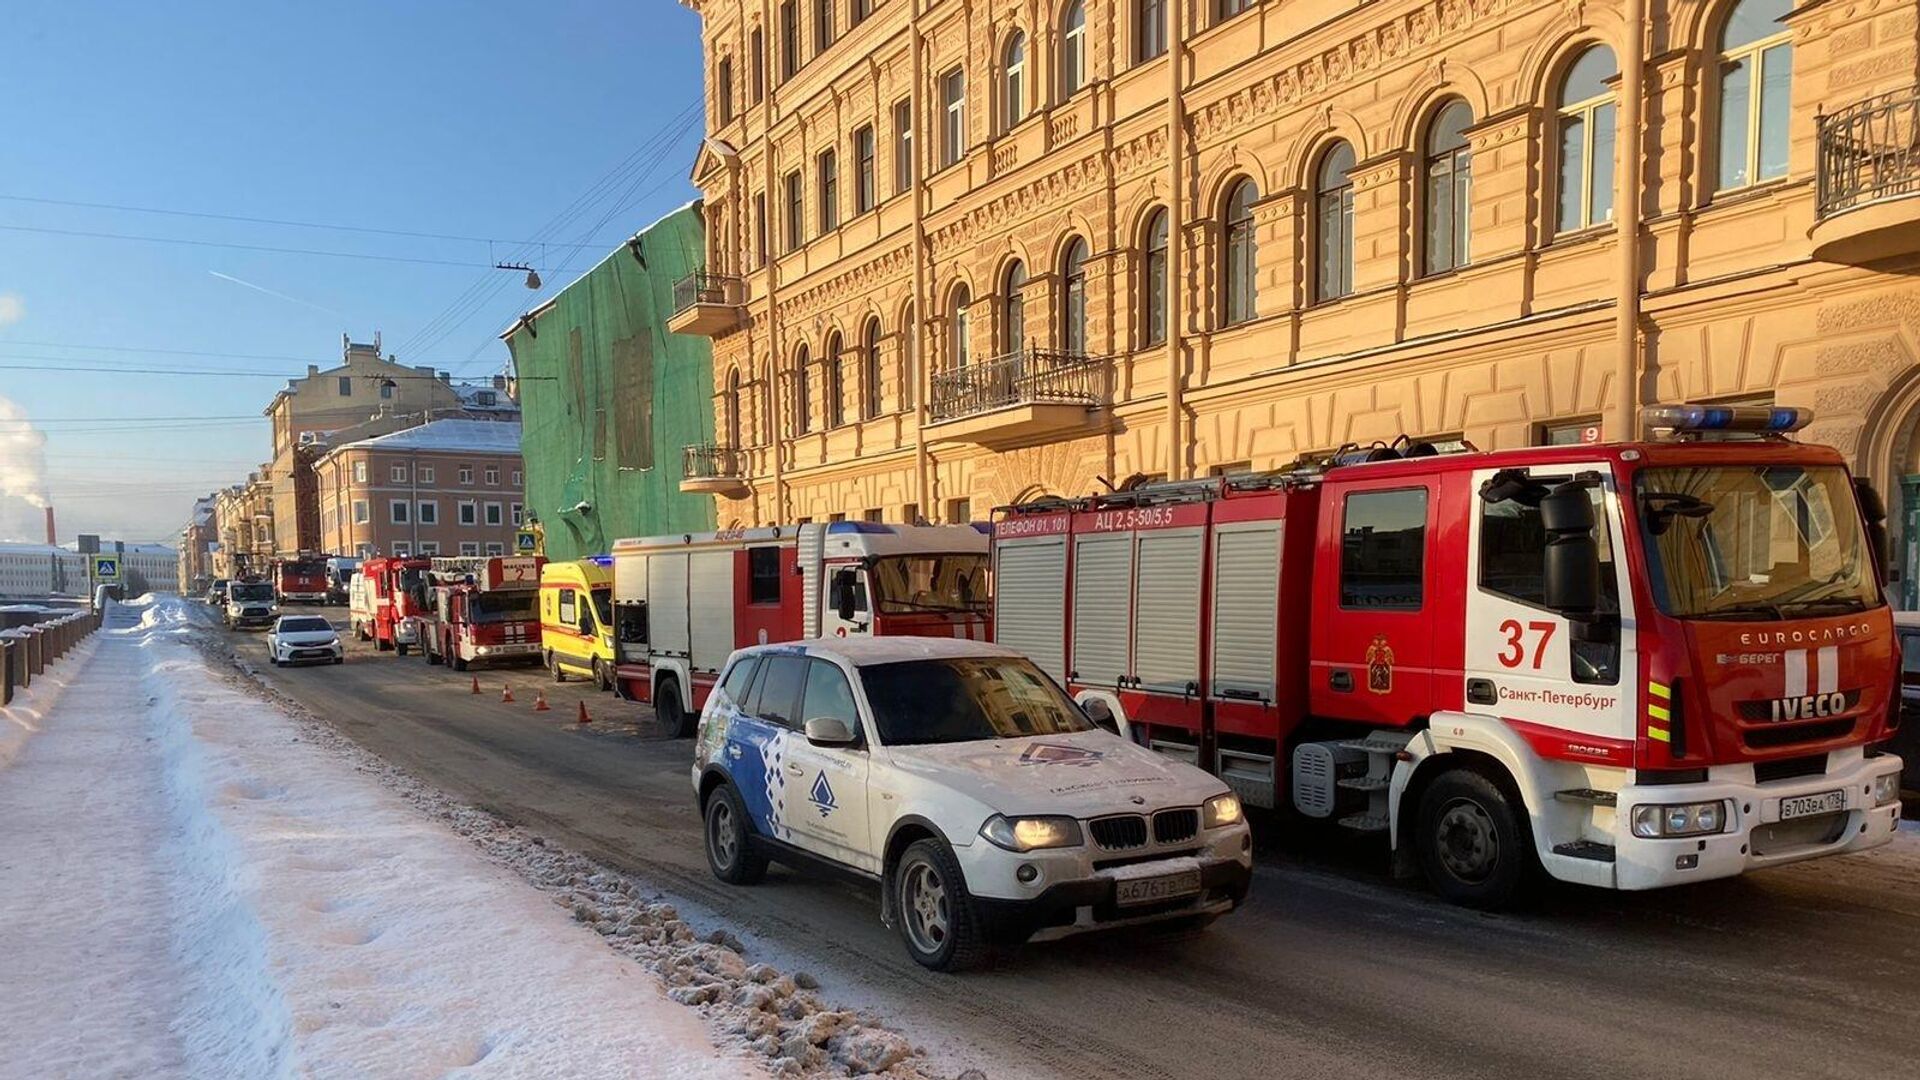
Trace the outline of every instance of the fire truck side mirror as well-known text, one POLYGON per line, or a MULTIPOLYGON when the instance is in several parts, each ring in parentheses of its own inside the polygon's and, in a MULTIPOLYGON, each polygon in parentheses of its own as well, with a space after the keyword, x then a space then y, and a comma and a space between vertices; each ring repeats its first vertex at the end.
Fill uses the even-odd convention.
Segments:
POLYGON ((1540 510, 1545 539, 1543 592, 1547 606, 1570 616, 1590 615, 1597 605, 1599 594, 1599 556, 1594 534, 1595 522, 1592 503, 1585 484, 1569 482, 1560 485, 1541 499, 1540 510))
POLYGON ((829 590, 829 601, 841 621, 851 621, 855 616, 855 576, 852 570, 841 570, 836 572, 831 580, 829 590))
POLYGON ((1857 476, 1853 481, 1857 500, 1864 520, 1869 548, 1876 572, 1884 584, 1887 579, 1891 563, 1889 535, 1886 525, 1887 513, 1884 501, 1869 480, 1857 476))

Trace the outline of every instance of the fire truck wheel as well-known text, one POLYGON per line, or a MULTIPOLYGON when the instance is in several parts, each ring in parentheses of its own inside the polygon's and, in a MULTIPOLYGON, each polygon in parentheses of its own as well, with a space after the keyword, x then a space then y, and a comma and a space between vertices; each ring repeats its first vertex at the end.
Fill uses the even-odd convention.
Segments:
POLYGON ((656 717, 662 728, 673 738, 692 737, 697 723, 697 715, 689 714, 682 706, 680 691, 676 680, 670 677, 662 680, 656 690, 653 703, 656 717))
POLYGON ((552 650, 548 650, 546 655, 547 665, 554 683, 565 683, 566 675, 557 656, 552 650))
POLYGON ((422 644, 422 653, 424 657, 429 665, 438 665, 442 662, 442 658, 441 654, 428 645, 422 644))
POLYGON ((469 664, 467 660, 458 655, 458 653, 450 650, 448 654, 451 667, 456 671, 464 671, 468 670, 469 664))
POLYGON ((718 879, 733 885, 750 885, 758 883, 764 876, 768 866, 768 860, 751 846, 745 808, 731 783, 723 783, 713 791, 706 806, 705 845, 711 871, 718 879))
POLYGON ((929 969, 948 972, 960 971, 979 965, 989 957, 989 946, 976 903, 966 889, 964 874, 945 842, 934 837, 913 842, 903 853, 890 879, 895 890, 894 908, 901 937, 914 961, 929 969))
POLYGON ((1489 777, 1468 769, 1454 769, 1435 779, 1421 796, 1415 840, 1417 853, 1425 877, 1439 895, 1451 902, 1484 910, 1505 907, 1524 883, 1533 861, 1531 838, 1510 797, 1489 777))
POLYGON ((611 691, 613 687, 611 670, 600 658, 595 658, 592 663, 593 680, 597 689, 603 692, 611 691))
POLYGON ((398 656, 403 657, 409 655, 410 648, 408 645, 396 643, 395 649, 398 656))

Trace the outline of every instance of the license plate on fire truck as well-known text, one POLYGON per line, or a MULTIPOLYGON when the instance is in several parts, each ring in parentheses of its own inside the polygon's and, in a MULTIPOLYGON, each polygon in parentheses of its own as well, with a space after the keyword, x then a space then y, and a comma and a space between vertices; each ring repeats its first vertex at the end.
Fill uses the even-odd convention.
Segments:
POLYGON ((1779 819, 1783 821, 1803 817, 1844 811, 1846 807, 1846 795, 1843 789, 1816 794, 1781 798, 1779 819))
POLYGON ((1115 884, 1115 904, 1121 906, 1132 906, 1150 904, 1191 895, 1200 892, 1200 872, 1196 869, 1161 876, 1118 880, 1115 884))

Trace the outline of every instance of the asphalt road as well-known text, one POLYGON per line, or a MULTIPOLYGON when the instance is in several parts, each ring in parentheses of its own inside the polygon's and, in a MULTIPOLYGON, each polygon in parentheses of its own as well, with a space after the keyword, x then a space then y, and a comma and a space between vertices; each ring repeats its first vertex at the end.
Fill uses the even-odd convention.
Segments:
MULTIPOLYGON (((994 1080, 1016 1075, 1098 1078, 1379 1077, 1818 1077, 1920 1076, 1920 838, 1903 835, 1896 848, 1648 895, 1549 887, 1524 914, 1486 915, 1455 908, 1385 874, 1383 852, 1262 839, 1251 901, 1204 933, 1181 938, 1151 933, 1083 937, 1017 951, 991 971, 948 977, 921 971, 879 921, 872 891, 777 871, 758 888, 724 887, 707 873, 689 787, 690 743, 661 737, 648 710, 526 668, 477 673, 486 693, 473 697, 468 676, 352 643, 347 665, 265 672, 278 687, 367 748, 469 802, 650 880, 773 942, 827 979, 827 990, 875 1006, 954 1065, 981 1065, 994 1080), (534 690, 544 690, 553 711, 531 712, 534 690), (595 717, 585 728, 574 722, 583 699, 595 717), (512 685, 517 703, 499 702, 501 683, 512 685)), ((240 635, 243 655, 264 659, 261 635, 240 635)))

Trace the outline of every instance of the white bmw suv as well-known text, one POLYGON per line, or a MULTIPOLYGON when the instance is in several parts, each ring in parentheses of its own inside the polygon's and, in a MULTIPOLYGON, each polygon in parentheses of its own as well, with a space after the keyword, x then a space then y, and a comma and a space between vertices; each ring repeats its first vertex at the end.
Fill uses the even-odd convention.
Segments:
POLYGON ((1251 843, 1238 800, 1219 778, 1098 729, 1050 678, 1024 657, 998 646, 951 638, 840 638, 736 651, 702 710, 693 768, 711 871, 724 882, 745 885, 758 881, 771 861, 844 870, 882 886, 882 920, 898 930, 912 958, 931 969, 958 970, 981 961, 994 946, 1132 923, 1180 918, 1200 925, 1240 904, 1251 878, 1251 843))

